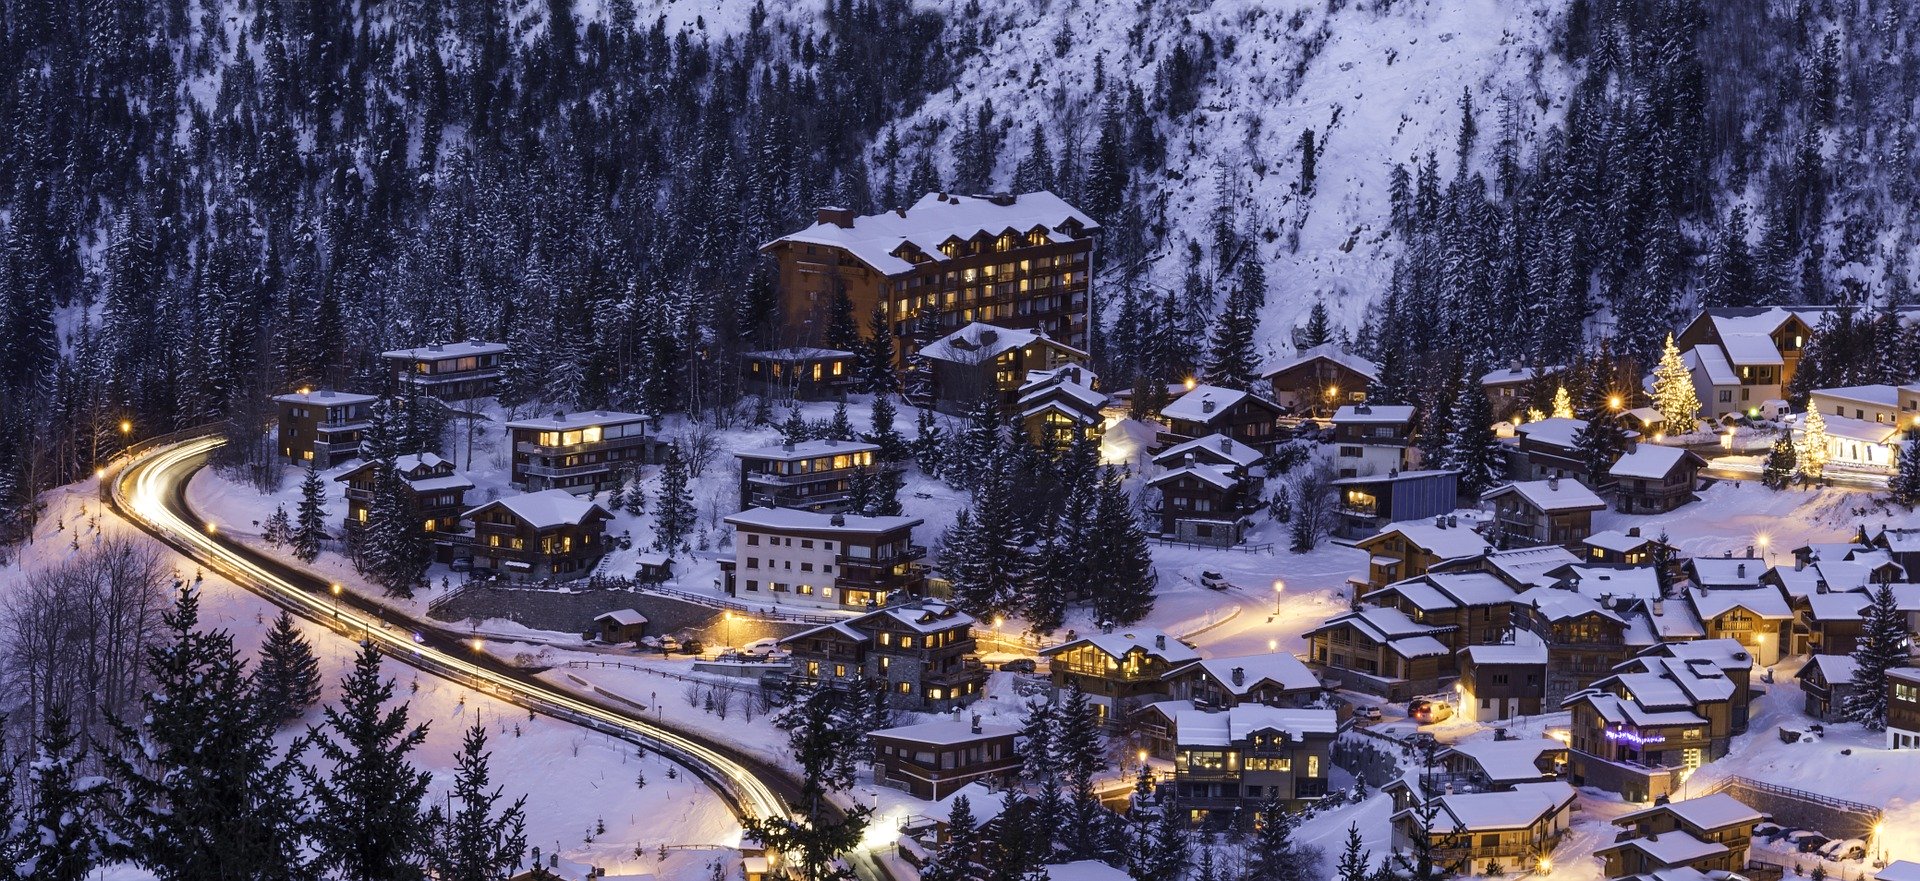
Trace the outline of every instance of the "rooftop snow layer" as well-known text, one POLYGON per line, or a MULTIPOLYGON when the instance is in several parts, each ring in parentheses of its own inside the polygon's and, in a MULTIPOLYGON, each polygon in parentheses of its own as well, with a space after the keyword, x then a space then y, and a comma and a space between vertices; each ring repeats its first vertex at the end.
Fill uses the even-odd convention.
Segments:
POLYGON ((768 461, 793 461, 831 455, 878 451, 880 446, 864 442, 825 438, 806 441, 789 445, 776 444, 748 450, 735 451, 736 457, 768 461))
POLYGON ((1338 408, 1331 421, 1334 425, 1349 424, 1387 424, 1400 425, 1412 422, 1416 408, 1406 405, 1347 405, 1338 408), (1365 407, 1364 413, 1360 408, 1365 407))
POLYGON ((506 424, 508 428, 524 428, 540 430, 562 430, 638 422, 650 419, 647 415, 602 410, 598 411, 584 411, 553 416, 510 421, 506 424))
POLYGON ((1249 392, 1202 384, 1184 393, 1178 398, 1161 409, 1161 415, 1168 420, 1174 420, 1207 423, 1219 418, 1228 410, 1249 396, 1249 392), (1208 402, 1213 405, 1211 410, 1207 409, 1208 402))
POLYGON ((893 738, 935 745, 953 745, 988 738, 1012 735, 1018 731, 1015 727, 1003 725, 982 724, 976 733, 970 721, 961 719, 952 719, 906 725, 875 730, 869 733, 873 736, 893 738))
POLYGON ((947 194, 945 201, 936 193, 925 194, 908 209, 854 217, 847 228, 833 223, 818 223, 763 245, 762 249, 784 241, 840 247, 883 274, 895 275, 911 271, 914 264, 894 254, 903 243, 910 243, 935 262, 949 260, 939 247, 950 239, 970 240, 983 232, 994 237, 1008 230, 1022 235, 1039 226, 1057 232, 1071 220, 1088 230, 1099 230, 1099 224, 1050 192, 1040 191, 1016 195, 1010 204, 1001 205, 988 198, 947 194))
POLYGON ((1131 651, 1138 650, 1162 659, 1170 664, 1182 664, 1201 659, 1198 652, 1162 630, 1148 627, 1137 627, 1108 633, 1088 635, 1042 651, 1042 655, 1052 655, 1078 645, 1089 645, 1117 660, 1122 659, 1131 651))
POLYGON ((1224 688, 1238 696, 1245 696, 1264 683, 1270 683, 1284 691, 1309 691, 1321 688, 1320 680, 1304 663, 1290 653, 1276 651, 1260 654, 1211 658, 1187 665, 1169 673, 1164 678, 1174 678, 1196 668, 1203 669, 1224 688), (1236 683, 1233 675, 1235 670, 1241 671, 1240 681, 1236 683))
POLYGON ((1281 362, 1262 373, 1262 378, 1268 378, 1318 359, 1325 359, 1372 380, 1378 380, 1379 368, 1374 362, 1346 351, 1337 343, 1329 342, 1303 350, 1294 357, 1281 362))
POLYGON ((1587 487, 1572 479, 1558 479, 1515 482, 1486 493, 1482 498, 1493 499, 1512 493, 1518 494, 1534 507, 1548 513, 1585 510, 1592 511, 1605 509, 1605 503, 1587 487))
POLYGON ((1370 541, 1389 534, 1397 534, 1420 549, 1425 550, 1442 559, 1457 559, 1481 555, 1491 550, 1491 546, 1480 534, 1465 526, 1441 528, 1426 520, 1411 520, 1391 523, 1383 527, 1380 532, 1365 541, 1370 541))
POLYGON ((1505 785, 1536 781, 1551 777, 1551 771, 1543 771, 1537 766, 1541 756, 1547 753, 1567 750, 1566 745, 1556 740, 1544 738, 1499 741, 1493 740, 1481 740, 1456 743, 1436 756, 1441 759, 1456 755, 1470 759, 1494 784, 1505 785))
POLYGON ((865 534, 881 533, 921 525, 924 521, 919 518, 904 516, 872 516, 849 514, 832 514, 788 508, 753 507, 723 518, 725 522, 737 527, 865 534))
POLYGON ((1675 466, 1688 457, 1696 455, 1684 449, 1641 442, 1619 457, 1609 469, 1609 474, 1617 478, 1627 478, 1656 480, 1663 479, 1675 466))
POLYGON ((594 511, 610 519, 614 516, 607 508, 588 499, 576 496, 564 489, 550 489, 543 491, 504 497, 469 510, 461 515, 463 519, 471 519, 480 512, 495 505, 504 507, 525 523, 538 530, 583 523, 594 511))
POLYGON ((388 359, 425 360, 437 360, 454 357, 506 353, 509 349, 508 344, 473 340, 400 349, 383 352, 382 357, 388 359))

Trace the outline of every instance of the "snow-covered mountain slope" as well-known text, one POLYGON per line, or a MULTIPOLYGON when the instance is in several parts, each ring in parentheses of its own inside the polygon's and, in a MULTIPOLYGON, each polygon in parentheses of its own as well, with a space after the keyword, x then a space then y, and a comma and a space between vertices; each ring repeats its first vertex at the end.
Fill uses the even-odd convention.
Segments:
POLYGON ((1391 272, 1394 245, 1385 234, 1391 168, 1435 150, 1449 174, 1460 131, 1463 89, 1470 96, 1483 146, 1511 115, 1522 148, 1562 112, 1569 74, 1547 47, 1562 4, 1553 0, 1198 0, 1126 4, 1096 0, 1044 0, 981 11, 969 0, 944 0, 949 21, 991 36, 967 61, 952 88, 897 124, 897 133, 908 150, 932 148, 943 170, 952 169, 951 135, 987 101, 1011 125, 995 180, 1010 181, 1035 124, 1043 124, 1056 156, 1070 140, 1091 153, 1104 96, 1094 93, 1096 68, 1103 68, 1108 91, 1130 81, 1151 97, 1177 44, 1213 57, 1192 112, 1158 122, 1167 144, 1167 167, 1140 180, 1148 199, 1164 198, 1167 234, 1149 278, 1163 287, 1178 287, 1188 239, 1204 243, 1221 195, 1231 196, 1239 222, 1257 231, 1271 289, 1259 336, 1266 355, 1289 353, 1291 332, 1317 297, 1326 299, 1336 324, 1354 327, 1391 272), (1308 198, 1300 198, 1301 133, 1310 128, 1318 149, 1316 182, 1308 198), (1056 55, 1063 28, 1072 35, 1056 55))

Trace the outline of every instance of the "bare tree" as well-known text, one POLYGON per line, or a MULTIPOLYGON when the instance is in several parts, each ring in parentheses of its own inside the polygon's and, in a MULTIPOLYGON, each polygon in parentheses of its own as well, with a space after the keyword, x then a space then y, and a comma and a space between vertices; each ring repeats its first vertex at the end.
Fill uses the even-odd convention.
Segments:
POLYGON ((690 421, 686 429, 678 436, 677 441, 688 464, 689 476, 697 478, 701 476, 705 468, 711 465, 720 450, 715 429, 710 425, 697 421, 690 421))
POLYGON ((81 729, 99 734, 109 714, 125 715, 133 709, 144 686, 146 650, 159 633, 161 612, 167 604, 169 576, 158 554, 150 545, 112 538, 60 565, 30 575, 20 589, 6 594, 7 604, 0 612, 0 638, 5 640, 0 677, 20 699, 26 722, 37 725, 47 707, 64 703, 81 729))
POLYGON ((1334 468, 1324 460, 1317 460, 1302 469, 1293 482, 1294 513, 1291 528, 1291 549, 1297 553, 1312 551, 1322 537, 1331 530, 1336 513, 1336 499, 1332 483, 1335 478, 1334 468))

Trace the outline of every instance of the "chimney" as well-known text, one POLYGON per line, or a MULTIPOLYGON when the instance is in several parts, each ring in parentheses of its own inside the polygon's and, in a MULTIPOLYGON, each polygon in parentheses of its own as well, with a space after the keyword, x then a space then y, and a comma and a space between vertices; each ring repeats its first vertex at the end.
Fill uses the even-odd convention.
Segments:
POLYGON ((1220 441, 1219 446, 1219 450, 1224 454, 1231 454, 1233 442, 1231 438, 1223 436, 1220 441))
POLYGON ((785 440, 781 446, 782 450, 786 452, 793 452, 795 448, 794 443, 790 440, 785 440))
POLYGON ((1745 556, 1750 559, 1755 557, 1754 546, 1750 544, 1751 545, 1746 546, 1746 552, 1745 556))
POLYGON ((1436 515, 1434 521, 1434 526, 1438 529, 1443 529, 1447 528, 1446 518, 1445 515, 1436 515))
POLYGON ((1363 401, 1354 405, 1354 412, 1357 414, 1371 414, 1371 408, 1369 403, 1363 401))
POLYGON ((1547 487, 1549 491, 1558 491, 1559 487, 1559 478, 1556 476, 1547 478, 1547 487))
POLYGON ((1184 458, 1184 465, 1187 467, 1191 467, 1196 464, 1196 460, 1195 456, 1192 452, 1188 452, 1184 458))
POLYGON ((824 445, 830 447, 837 446, 839 441, 837 438, 829 437, 824 439, 824 445))
POLYGON ((988 201, 997 206, 1010 206, 1016 203, 1017 197, 1013 194, 1006 192, 996 192, 988 196, 988 201))
POLYGON ((996 329, 988 327, 981 330, 979 336, 981 345, 991 345, 997 342, 998 334, 996 329))
POLYGON ((834 206, 823 206, 816 209, 816 223, 832 225, 844 229, 851 229, 854 225, 854 212, 850 209, 834 206))
POLYGON ((1794 566, 1794 571, 1799 572, 1804 571, 1806 564, 1806 557, 1802 555, 1796 555, 1794 566))
POLYGON ((1243 685, 1245 680, 1245 672, 1243 667, 1234 667, 1231 672, 1231 680, 1233 685, 1238 686, 1243 685))
POLYGON ((1164 650, 1166 647, 1166 636, 1163 634, 1157 634, 1154 640, 1156 649, 1164 650))
POLYGON ((982 734, 982 722, 980 714, 973 714, 971 718, 971 733, 977 735, 982 734))
POLYGON ((1641 537, 1641 527, 1637 526, 1628 527, 1626 534, 1630 537, 1641 537))
POLYGON ((1655 616, 1662 616, 1664 612, 1664 598, 1657 597, 1652 600, 1652 614, 1655 616))
POLYGON ((1216 405, 1214 401, 1210 399, 1202 401, 1202 409, 1203 413, 1213 413, 1216 407, 1216 405))
POLYGON ((846 519, 844 513, 836 513, 830 516, 830 525, 837 527, 842 527, 846 525, 846 519))
POLYGON ((554 413, 553 417, 556 422, 566 422, 567 415, 563 411, 557 410, 554 413))
POLYGON ((1740 563, 1737 567, 1737 576, 1743 578, 1746 573, 1746 563, 1740 563))
POLYGON ((895 207, 894 212, 898 217, 903 219, 907 216, 904 208, 900 207, 895 207))
POLYGON ((1825 594, 1829 592, 1829 584, 1823 579, 1821 579, 1816 581, 1816 593, 1821 594, 1825 594))
POLYGON ((430 351, 438 352, 443 350, 442 343, 437 342, 429 344, 428 349, 430 351))
POLYGON ((1457 528, 1458 524, 1457 515, 1449 514, 1446 517, 1448 528, 1457 528))
POLYGON ((1390 479, 1395 478, 1399 475, 1399 470, 1397 466, 1391 467, 1388 476, 1390 479))

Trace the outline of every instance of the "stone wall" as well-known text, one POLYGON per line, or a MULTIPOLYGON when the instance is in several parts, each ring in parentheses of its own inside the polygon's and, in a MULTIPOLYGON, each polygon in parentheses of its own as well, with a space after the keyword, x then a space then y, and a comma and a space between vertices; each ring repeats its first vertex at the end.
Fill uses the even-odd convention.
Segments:
POLYGON ((454 622, 494 618, 509 620, 533 629, 581 635, 592 626, 594 617, 612 611, 631 608, 648 618, 647 635, 673 634, 689 629, 708 645, 741 645, 764 637, 785 637, 806 629, 807 625, 756 621, 736 615, 730 624, 720 610, 690 602, 626 590, 608 589, 570 591, 522 589, 473 585, 433 611, 435 619, 454 622))

